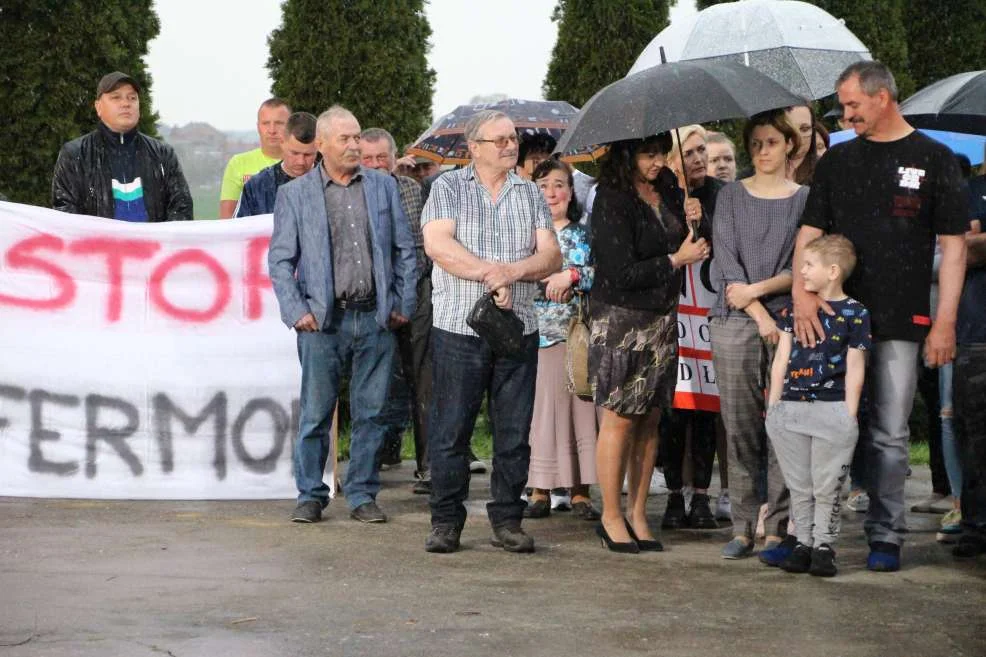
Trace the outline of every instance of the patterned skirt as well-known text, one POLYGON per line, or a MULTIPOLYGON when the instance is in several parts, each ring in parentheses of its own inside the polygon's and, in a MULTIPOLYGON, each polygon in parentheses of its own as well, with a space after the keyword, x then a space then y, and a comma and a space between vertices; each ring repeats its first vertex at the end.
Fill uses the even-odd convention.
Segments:
POLYGON ((595 404, 622 415, 643 415, 655 407, 670 407, 677 381, 678 359, 677 315, 673 312, 667 315, 645 310, 632 309, 614 306, 593 300, 590 312, 589 368, 595 404))

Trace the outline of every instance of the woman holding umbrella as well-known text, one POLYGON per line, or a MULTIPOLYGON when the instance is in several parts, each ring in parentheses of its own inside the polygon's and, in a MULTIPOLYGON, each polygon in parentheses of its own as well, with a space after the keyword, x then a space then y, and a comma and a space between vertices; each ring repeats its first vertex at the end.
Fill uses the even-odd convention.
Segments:
POLYGON ((597 471, 603 499, 602 521, 596 531, 609 550, 628 553, 663 550, 647 524, 646 505, 650 476, 656 460, 658 422, 663 408, 669 407, 677 380, 677 338, 676 311, 682 279, 681 267, 708 258, 709 246, 705 239, 688 240, 683 218, 696 223, 701 219, 701 207, 695 198, 684 204, 673 173, 663 166, 672 142, 669 133, 614 143, 601 163, 598 188, 594 204, 592 249, 597 261, 591 312, 589 359, 595 403, 603 410, 597 445, 597 471), (625 472, 628 476, 628 518, 624 518, 620 506, 621 490, 625 472))
MULTIPOLYGON (((667 484, 670 492, 666 509, 661 525, 662 529, 678 529, 686 526, 695 529, 718 529, 711 507, 708 489, 711 481, 716 448, 716 413, 699 410, 676 409, 670 411, 670 421, 659 445, 667 484), (683 475, 687 436, 690 430, 691 438, 692 483, 694 487, 690 508, 686 510, 683 492, 683 475)), ((712 220, 715 209, 716 196, 725 183, 708 174, 707 133, 702 126, 694 124, 680 128, 674 132, 673 146, 668 158, 668 166, 688 185, 689 195, 699 200, 703 213, 698 233, 711 241, 712 220)))
POLYGON ((809 189, 787 178, 791 159, 798 153, 799 136, 782 109, 755 114, 744 127, 744 143, 754 165, 754 176, 725 186, 719 193, 713 227, 716 256, 712 266, 712 278, 719 295, 709 314, 713 357, 719 391, 721 414, 727 435, 730 491, 734 537, 722 551, 723 559, 740 559, 753 553, 753 531, 761 501, 758 484, 766 464, 767 480, 766 548, 761 560, 787 557, 772 550, 782 544, 788 521, 788 493, 775 455, 768 442, 764 424, 765 396, 771 361, 779 335, 772 315, 790 299, 792 259, 798 221, 805 205, 809 189))

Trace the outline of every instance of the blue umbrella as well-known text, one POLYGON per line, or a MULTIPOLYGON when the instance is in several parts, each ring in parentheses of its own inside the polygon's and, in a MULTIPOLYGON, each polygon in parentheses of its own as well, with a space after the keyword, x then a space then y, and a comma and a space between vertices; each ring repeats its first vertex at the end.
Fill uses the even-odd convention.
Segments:
MULTIPOLYGON (((966 155, 974 166, 984 162, 984 147, 986 147, 986 136, 975 135, 927 129, 920 129, 921 132, 949 147, 954 153, 966 155)), ((834 145, 856 138, 855 130, 850 129, 831 133, 830 138, 830 144, 834 145)))

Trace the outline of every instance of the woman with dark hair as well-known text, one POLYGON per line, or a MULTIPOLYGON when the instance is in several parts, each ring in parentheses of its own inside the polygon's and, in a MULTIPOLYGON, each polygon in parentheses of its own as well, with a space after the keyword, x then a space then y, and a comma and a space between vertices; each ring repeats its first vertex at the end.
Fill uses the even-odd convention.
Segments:
POLYGON ((812 106, 806 100, 805 104, 790 107, 786 109, 786 117, 796 132, 798 139, 798 147, 789 160, 788 175, 794 182, 800 185, 810 185, 813 177, 816 164, 819 156, 817 152, 815 137, 815 127, 817 120, 812 106))
POLYGON ((794 548, 785 538, 788 521, 788 493, 764 425, 765 395, 773 352, 780 336, 772 315, 790 299, 792 257, 798 224, 809 190, 787 178, 791 160, 799 151, 799 136, 781 109, 752 116, 744 128, 744 143, 755 168, 754 176, 728 185, 719 192, 713 226, 716 255, 712 265, 712 279, 719 295, 709 315, 713 357, 720 399, 721 415, 727 435, 730 491, 734 537, 722 551, 723 558, 736 559, 751 556, 758 510, 761 503, 761 480, 766 469, 766 543, 760 559, 774 566, 786 557, 783 551, 794 548))
POLYGON ((542 280, 543 289, 534 301, 540 336, 533 417, 530 435, 531 450, 528 483, 532 488, 525 517, 540 518, 551 515, 550 490, 558 488, 570 488, 572 515, 583 520, 597 520, 601 517, 591 504, 588 485, 596 483, 595 451, 596 435, 596 413, 592 403, 581 399, 568 391, 566 378, 567 333, 570 322, 586 292, 591 288, 594 274, 587 232, 579 223, 581 212, 575 197, 572 168, 550 157, 542 162, 533 170, 532 178, 541 190, 549 207, 562 255, 562 270, 542 280))
POLYGON ((667 132, 646 139, 615 142, 601 163, 598 187, 594 203, 592 247, 596 263, 591 312, 589 362, 595 403, 603 410, 595 457, 603 501, 602 522, 596 529, 605 546, 616 552, 662 551, 663 545, 655 539, 647 523, 646 504, 650 478, 656 459, 659 420, 663 408, 669 408, 677 380, 677 337, 676 312, 682 280, 681 267, 708 258, 709 246, 705 239, 691 240, 683 220, 699 222, 702 210, 696 198, 684 203, 673 172, 663 166, 672 141, 667 132), (627 519, 621 511, 621 490, 625 472, 628 478, 627 519))
POLYGON ((816 160, 821 158, 828 149, 830 145, 830 134, 828 130, 821 122, 816 120, 814 127, 815 131, 815 142, 816 160))

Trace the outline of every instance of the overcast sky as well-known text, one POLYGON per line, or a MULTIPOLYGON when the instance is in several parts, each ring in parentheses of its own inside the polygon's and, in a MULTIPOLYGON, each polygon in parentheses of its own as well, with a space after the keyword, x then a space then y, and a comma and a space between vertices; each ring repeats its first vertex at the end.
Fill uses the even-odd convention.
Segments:
MULTIPOLYGON (((182 125, 192 121, 205 121, 222 130, 246 130, 254 128, 258 104, 270 95, 271 82, 265 65, 268 55, 266 36, 281 23, 280 0, 155 0, 155 7, 161 22, 160 36, 151 43, 146 61, 153 79, 153 102, 164 123, 182 125)), ((550 18, 556 0, 430 0, 425 8, 433 31, 428 61, 437 74, 433 104, 434 113, 445 112, 477 95, 503 93, 515 98, 538 99, 557 31, 550 18)), ((672 21, 695 12, 693 0, 680 0, 671 13, 672 21)))

